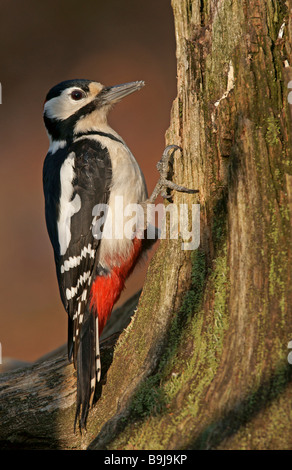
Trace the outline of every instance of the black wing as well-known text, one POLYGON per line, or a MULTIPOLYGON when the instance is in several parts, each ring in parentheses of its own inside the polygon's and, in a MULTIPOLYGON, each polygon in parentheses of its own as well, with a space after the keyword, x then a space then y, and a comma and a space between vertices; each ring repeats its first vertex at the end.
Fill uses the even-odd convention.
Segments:
POLYGON ((86 305, 89 299, 90 290, 93 279, 98 257, 97 251, 100 241, 93 236, 92 230, 93 216, 92 212, 95 205, 100 204, 108 204, 109 194, 112 177, 111 161, 107 149, 102 147, 98 142, 92 139, 84 138, 63 149, 59 149, 55 154, 48 154, 45 161, 43 175, 46 210, 46 217, 47 227, 54 251, 59 288, 62 301, 69 316, 68 323, 68 353, 70 359, 73 351, 74 365, 76 362, 80 332, 86 305), (68 227, 60 225, 61 218, 60 214, 64 200, 60 205, 60 199, 62 195, 62 187, 60 173, 62 167, 68 156, 74 159, 73 173, 74 177, 72 181, 73 191, 69 204, 76 201, 74 214, 62 223, 68 227), (70 232, 68 245, 65 252, 61 250, 60 239, 60 233, 69 228, 70 232))

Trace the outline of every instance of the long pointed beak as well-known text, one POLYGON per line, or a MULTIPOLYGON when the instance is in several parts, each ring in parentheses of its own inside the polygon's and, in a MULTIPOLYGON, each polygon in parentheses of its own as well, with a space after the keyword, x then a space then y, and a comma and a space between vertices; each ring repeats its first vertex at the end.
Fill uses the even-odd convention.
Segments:
POLYGON ((145 85, 145 81, 134 81, 136 82, 131 82, 110 87, 107 87, 102 90, 103 100, 104 104, 113 104, 119 101, 126 96, 134 92, 139 90, 145 85))

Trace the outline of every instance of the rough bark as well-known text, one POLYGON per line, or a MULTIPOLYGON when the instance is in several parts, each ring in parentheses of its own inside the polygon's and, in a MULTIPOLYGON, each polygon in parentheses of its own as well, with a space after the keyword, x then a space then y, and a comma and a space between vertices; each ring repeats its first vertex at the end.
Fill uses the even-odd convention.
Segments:
POLYGON ((5 391, 10 397, 10 408, 23 410, 15 415, 15 430, 10 436, 2 430, 1 439, 12 446, 23 445, 29 431, 35 439, 35 447, 112 449, 291 449, 292 427, 292 366, 287 362, 288 343, 292 338, 291 294, 292 144, 292 108, 288 101, 288 84, 292 79, 292 2, 265 0, 172 0, 176 30, 178 95, 172 106, 171 123, 165 143, 179 145, 183 151, 174 155, 172 174, 174 182, 201 190, 199 195, 173 194, 175 203, 201 203, 201 245, 195 252, 182 251, 181 240, 162 240, 150 265, 137 310, 129 326, 119 337, 118 343, 105 354, 101 394, 89 418, 87 435, 73 435, 74 403, 74 387, 71 366, 65 365, 61 356, 54 364, 54 372, 45 373, 44 364, 35 365, 25 376, 12 375, 24 392, 13 399, 13 381, 5 391), (34 400, 42 395, 41 380, 55 391, 39 410, 34 400), (39 420, 44 408, 49 411, 47 426, 42 427, 39 420), (23 422, 29 418, 30 432, 23 422))

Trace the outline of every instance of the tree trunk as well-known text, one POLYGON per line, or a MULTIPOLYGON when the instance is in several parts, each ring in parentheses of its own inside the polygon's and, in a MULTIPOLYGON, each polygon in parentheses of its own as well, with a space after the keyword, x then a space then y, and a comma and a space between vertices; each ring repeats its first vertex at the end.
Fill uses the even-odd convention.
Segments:
POLYGON ((174 154, 173 181, 200 190, 199 195, 174 193, 174 203, 200 204, 201 220, 201 246, 193 252, 181 250, 181 240, 162 240, 151 264, 135 316, 114 347, 109 343, 105 356, 100 396, 89 417, 87 434, 82 436, 73 433, 75 382, 72 378, 72 367, 58 359, 48 375, 44 373, 44 363, 27 370, 24 375, 17 371, 6 376, 10 412, 2 408, 0 440, 10 447, 123 449, 290 449, 292 437, 292 367, 288 360, 288 343, 292 338, 291 294, 292 188, 292 107, 288 100, 289 85, 292 89, 292 0, 172 0, 177 46, 178 95, 172 106, 171 123, 165 143, 179 145, 183 150, 174 154), (23 391, 13 399, 13 387, 23 391), (37 388, 41 375, 43 387, 37 388), (31 380, 36 380, 34 392, 31 380))

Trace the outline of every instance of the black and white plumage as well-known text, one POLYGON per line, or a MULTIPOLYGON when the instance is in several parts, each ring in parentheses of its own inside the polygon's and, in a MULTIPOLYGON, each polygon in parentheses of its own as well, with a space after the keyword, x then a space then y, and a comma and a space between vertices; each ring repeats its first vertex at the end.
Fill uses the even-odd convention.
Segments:
MULTIPOLYGON (((93 237, 93 217, 92 212, 94 205, 102 203, 107 204, 109 199, 109 190, 112 178, 112 171, 110 158, 108 152, 95 140, 82 139, 64 148, 59 150, 53 154, 49 153, 44 164, 44 191, 46 195, 46 218, 49 234, 54 250, 57 275, 61 298, 64 306, 69 315, 68 353, 71 359, 73 336, 75 339, 75 349, 78 349, 78 326, 82 321, 92 279, 92 273, 96 260, 96 255, 100 240, 93 237), (74 324, 74 335, 70 334, 74 324), (76 299, 78 299, 77 309, 76 313, 76 299), (59 195, 57 200, 54 195, 59 195)), ((78 355, 74 353, 74 362, 78 355)))
MULTIPOLYGON (((107 123, 107 114, 112 105, 127 95, 141 88, 145 82, 135 82, 112 87, 106 87, 97 82, 86 80, 68 80, 52 88, 47 95, 44 107, 44 120, 50 141, 50 147, 43 166, 43 182, 45 201, 45 213, 48 232, 53 248, 60 294, 64 307, 68 314, 68 354, 77 369, 77 404, 76 421, 81 413, 79 424, 81 428, 85 427, 88 409, 94 393, 96 382, 100 377, 99 336, 115 302, 119 297, 126 278, 132 271, 141 253, 141 245, 128 238, 108 239, 95 237, 95 229, 96 219, 94 209, 98 204, 108 204, 113 214, 115 210, 115 198, 122 196, 124 207, 132 202, 136 204, 146 200, 147 194, 144 178, 136 161, 123 140, 107 123)), ((104 227, 109 223, 105 216, 104 227)))

